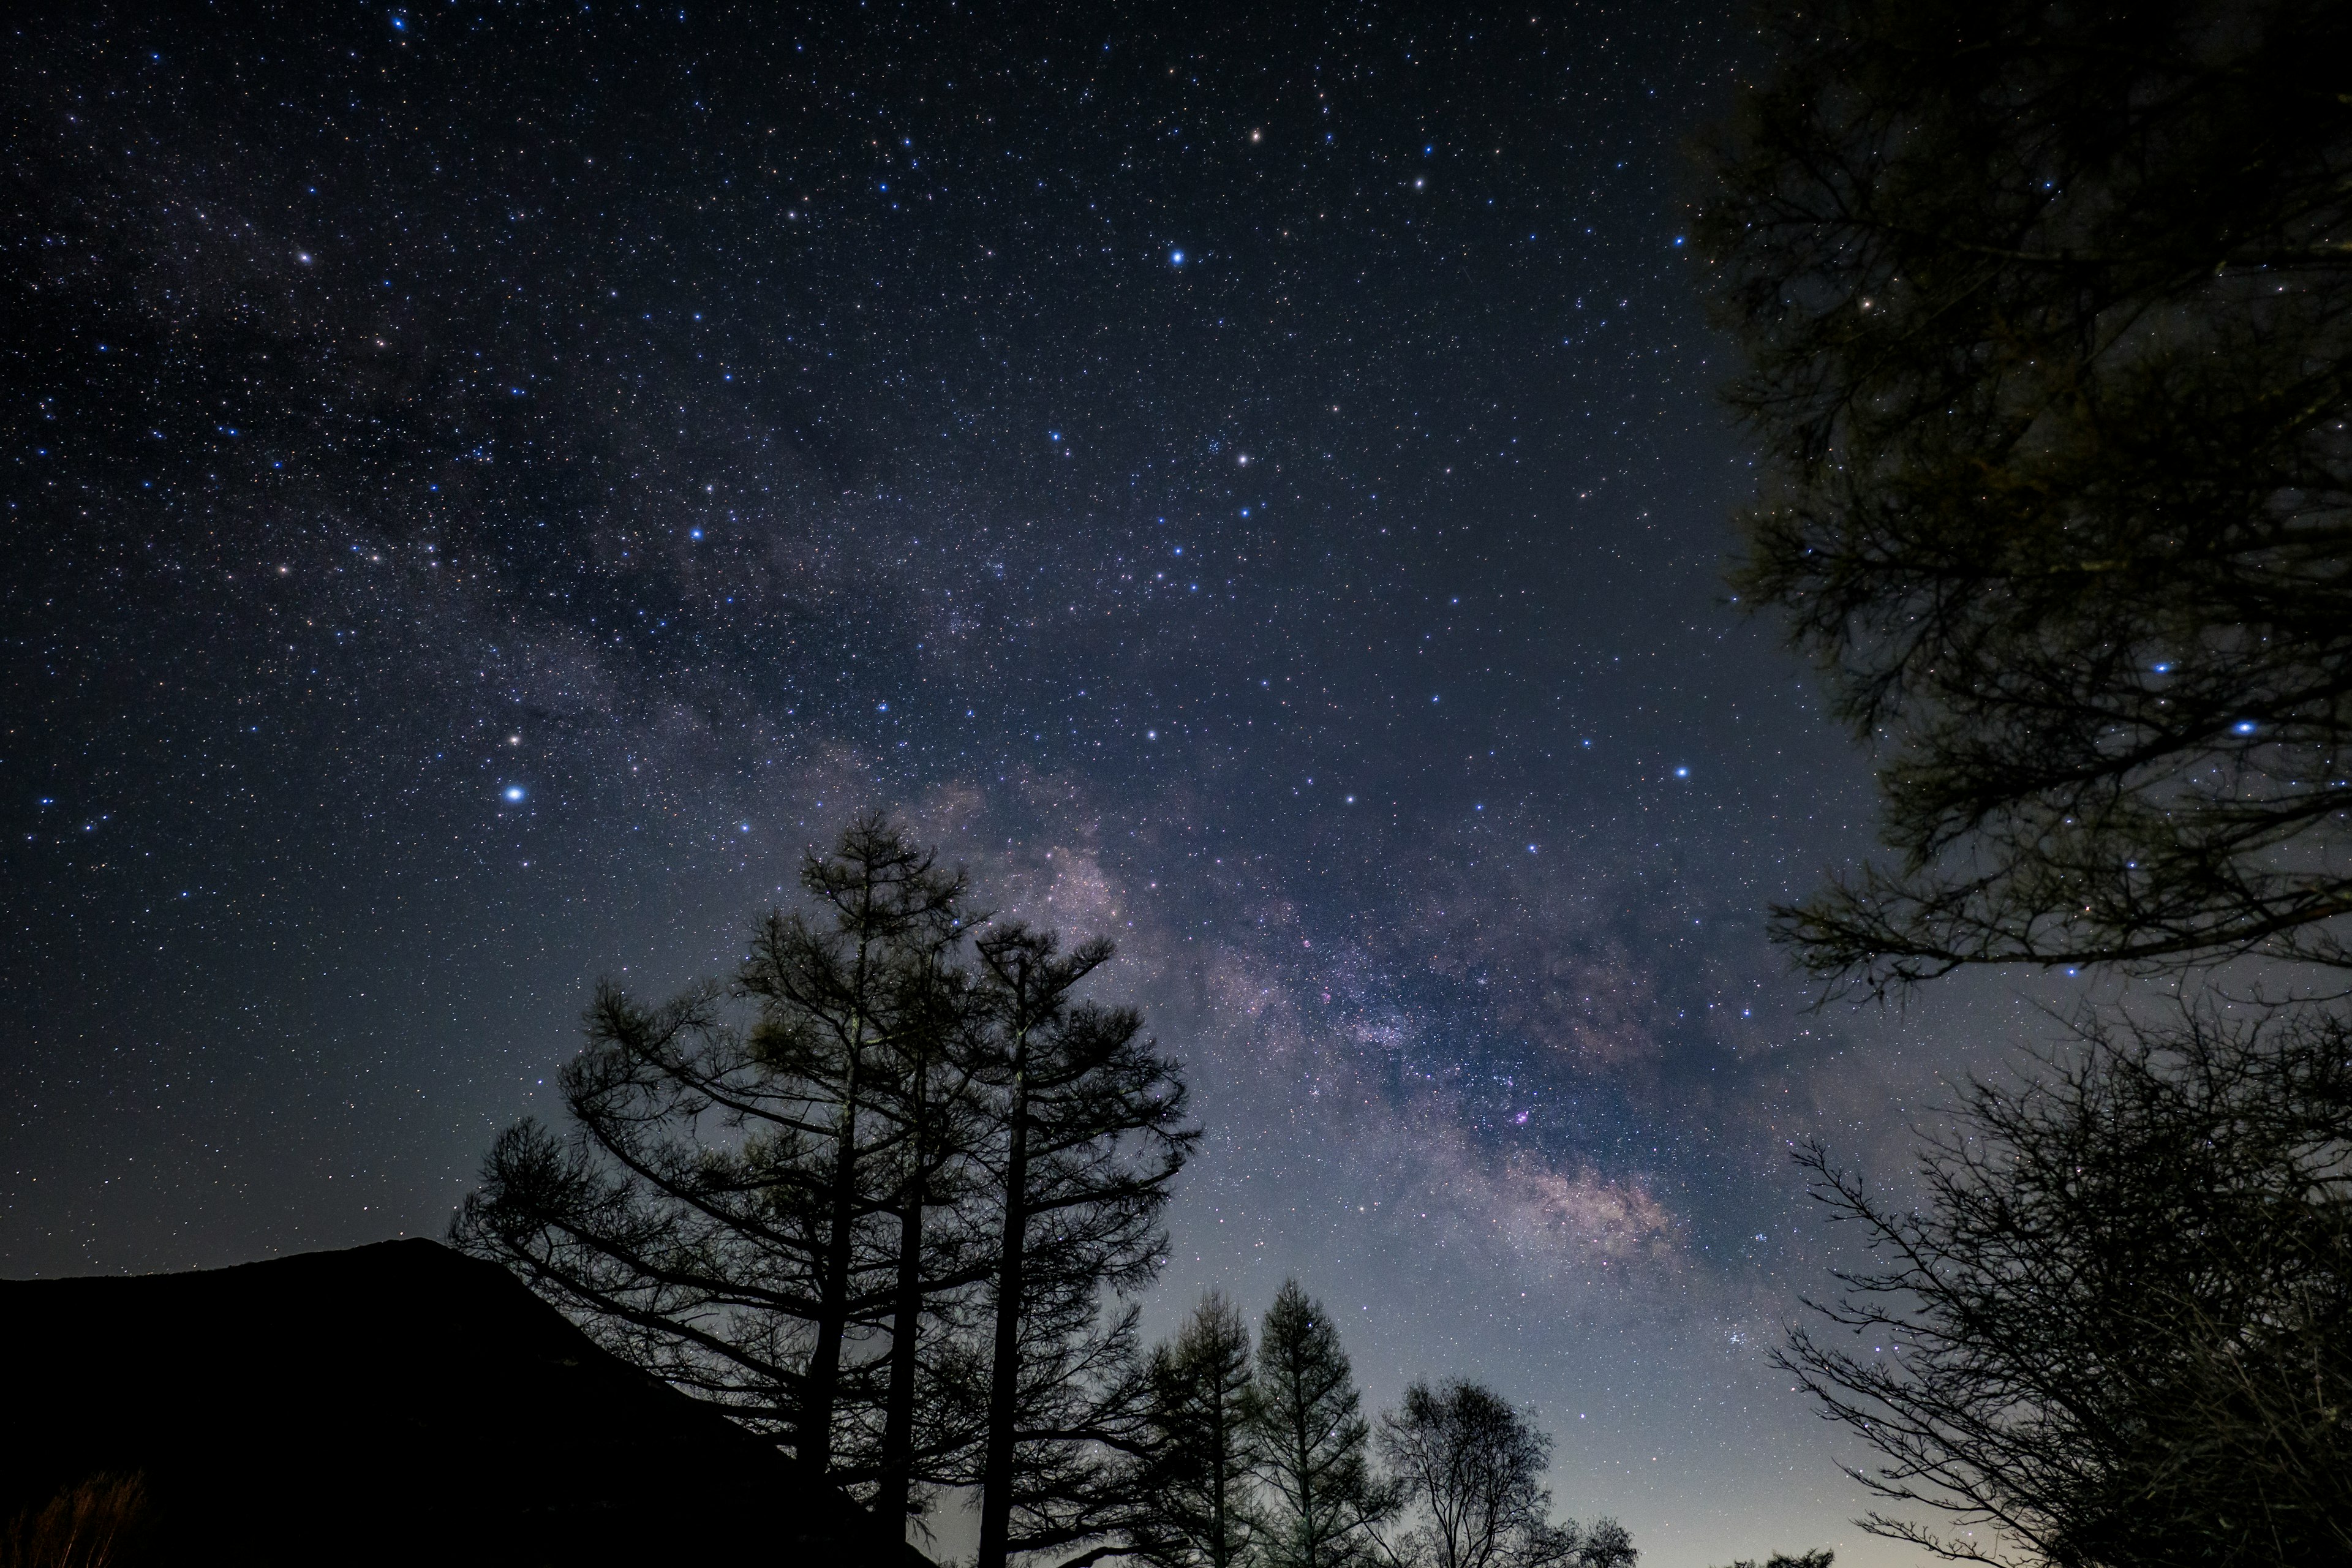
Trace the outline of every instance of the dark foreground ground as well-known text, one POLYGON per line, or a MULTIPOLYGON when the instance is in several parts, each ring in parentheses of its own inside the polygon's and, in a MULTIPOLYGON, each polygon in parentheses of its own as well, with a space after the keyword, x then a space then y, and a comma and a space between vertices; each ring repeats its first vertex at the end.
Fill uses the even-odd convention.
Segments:
POLYGON ((504 1270, 418 1239, 186 1274, 0 1282, 0 1342, 8 1363, 0 1439, 0 1522, 100 1472, 142 1474, 152 1505, 131 1563, 583 1564, 925 1564, 842 1494, 809 1485, 775 1448, 603 1350, 504 1270))

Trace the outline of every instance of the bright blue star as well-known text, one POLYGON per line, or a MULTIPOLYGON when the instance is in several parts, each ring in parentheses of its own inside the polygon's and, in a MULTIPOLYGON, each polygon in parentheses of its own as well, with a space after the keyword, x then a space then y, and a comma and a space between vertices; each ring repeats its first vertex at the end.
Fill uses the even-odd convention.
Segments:
POLYGON ((1184 264, 1185 258, 1184 252, 1180 249, 1171 252, 1170 260, 1172 265, 1181 266, 1184 264))
POLYGON ((510 802, 520 802, 525 798, 527 793, 520 785, 513 785, 508 787, 504 792, 505 798, 510 802))

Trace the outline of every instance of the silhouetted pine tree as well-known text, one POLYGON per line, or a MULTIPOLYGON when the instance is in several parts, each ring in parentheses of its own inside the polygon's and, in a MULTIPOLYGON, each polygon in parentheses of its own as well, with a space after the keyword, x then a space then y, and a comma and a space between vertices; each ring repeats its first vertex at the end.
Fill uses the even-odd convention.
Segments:
POLYGON ((1150 1364, 1150 1453, 1142 1473, 1143 1525, 1129 1534, 1136 1556, 1164 1568, 1240 1568, 1257 1560, 1248 1422, 1252 1376, 1250 1331, 1236 1308, 1218 1291, 1209 1292, 1172 1342, 1156 1347, 1150 1364))
POLYGON ((589 1044, 558 1080, 577 1128, 568 1138, 528 1121, 500 1137, 452 1228, 453 1243, 510 1266, 623 1354, 790 1441, 803 1462, 837 1481, 870 1487, 878 1510, 908 1517, 931 1485, 979 1489, 984 1560, 1108 1540, 1134 1522, 1150 1389, 1137 1343, 1131 1293, 1155 1276, 1164 1242, 1157 1219, 1197 1132, 1182 1126, 1183 1087, 1133 1012, 1078 1002, 1072 991, 1111 953, 1103 942, 1063 952, 1055 935, 1011 924, 972 940, 965 882, 883 819, 867 818, 802 872, 821 917, 775 911, 761 921, 732 986, 703 984, 656 1007, 601 984, 588 1017, 589 1044))
POLYGON ((751 1043, 754 1060, 792 1100, 793 1129, 812 1139, 824 1166, 808 1196, 822 1210, 812 1353, 800 1403, 803 1458, 820 1467, 829 1456, 845 1341, 854 1328, 882 1308, 897 1309, 902 1290, 897 1252, 873 1257, 889 1239, 871 1219, 904 1195, 899 1169, 921 1170, 931 1152, 920 1147, 928 1121, 920 1112, 894 1121, 874 1107, 904 1098, 899 1069, 937 1056, 939 958, 961 934, 959 905, 968 888, 963 874, 940 871, 932 854, 913 848, 895 826, 873 818, 851 826, 834 858, 810 859, 802 880, 833 918, 815 923, 797 913, 772 912, 761 923, 738 984, 761 1005, 751 1043))
POLYGON ((1367 1452, 1370 1426, 1360 1411, 1360 1396, 1335 1328, 1319 1302, 1309 1300, 1294 1279, 1283 1285, 1263 1322, 1250 1408, 1255 1475, 1265 1489, 1264 1546, 1267 1568, 1345 1568, 1371 1560, 1374 1527, 1395 1511, 1395 1496, 1372 1473, 1367 1452))
POLYGON ((966 1239, 920 1231, 932 1186, 950 1163, 951 1079, 934 1088, 919 1077, 952 1032, 958 982, 946 958, 963 936, 959 910, 966 884, 884 820, 868 817, 847 829, 831 858, 808 857, 801 878, 824 918, 774 912, 761 920, 732 988, 706 984, 653 1007, 602 984, 587 1017, 588 1046, 558 1079, 577 1131, 566 1139, 529 1120, 501 1135, 451 1229, 454 1245, 506 1264, 578 1316, 606 1343, 681 1386, 717 1400, 756 1426, 782 1432, 810 1468, 847 1481, 874 1480, 888 1466, 895 1505, 904 1510, 907 1479, 943 1468, 911 1453, 916 1390, 883 1371, 918 1365, 912 1330, 924 1312, 982 1273, 966 1239), (854 1351, 895 1328, 900 1337, 887 1363, 854 1351), (906 1244, 913 1227, 919 1287, 909 1314, 906 1244), (730 1023, 729 999, 758 1007, 748 1031, 730 1023))

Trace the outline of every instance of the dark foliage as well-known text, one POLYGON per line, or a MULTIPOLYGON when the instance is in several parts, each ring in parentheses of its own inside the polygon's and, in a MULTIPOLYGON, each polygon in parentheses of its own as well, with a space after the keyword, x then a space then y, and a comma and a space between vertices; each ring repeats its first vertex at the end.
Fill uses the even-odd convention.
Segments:
POLYGON ((1954 1127, 1929 1144, 1921 1211, 1885 1205, 1815 1146, 1801 1155, 1832 1215, 1862 1226, 1876 1256, 1815 1329, 1796 1331, 1783 1363, 1881 1458, 1856 1477, 1884 1499, 1945 1510, 1957 1533, 1874 1513, 1865 1527, 1957 1558, 2074 1567, 2303 1564, 2352 1558, 2352 1025, 2339 1014, 2302 1010, 2253 1025, 2190 1015, 2162 1029, 2090 1032, 2078 1058, 2052 1064, 2032 1087, 1974 1086, 1954 1127))
POLYGON ((1837 0, 1768 10, 1769 73, 1708 148, 1699 236, 1721 317, 1746 349, 1731 402, 1762 441, 1769 479, 1747 523, 1739 593, 1791 617, 1795 640, 1824 663, 1838 713, 1881 751, 1886 841, 1901 857, 1778 912, 1778 930, 1826 980, 1880 992, 1970 963, 2179 965, 2252 952, 2345 967, 2352 776, 2352 108, 2339 64, 2352 54, 2352 10, 2331 0, 2174 0, 2128 6, 2058 6, 2024 0, 1837 0))

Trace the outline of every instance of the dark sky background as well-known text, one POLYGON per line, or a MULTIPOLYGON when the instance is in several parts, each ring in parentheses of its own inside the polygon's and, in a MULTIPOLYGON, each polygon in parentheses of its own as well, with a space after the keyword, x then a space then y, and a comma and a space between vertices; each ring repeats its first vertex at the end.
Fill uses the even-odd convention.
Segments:
POLYGON ((1729 3, 1465 8, 897 7, 420 4, 35 8, 6 45, 6 555, 1 685, 0 1274, 182 1268, 442 1229, 497 1129, 549 1100, 596 974, 656 991, 729 967, 746 923, 855 810, 890 807, 970 865, 1002 908, 1125 943, 1098 994, 1135 999, 1188 1068, 1209 1137, 1180 1189, 1156 1326, 1220 1283, 1254 1316, 1290 1272, 1335 1308, 1374 1409, 1414 1376, 1484 1376, 1556 1432, 1559 1510, 1622 1517, 1655 1568, 1832 1544, 1847 1565, 1905 1561, 1858 1535, 1839 1445, 1765 1357, 1832 1258, 1785 1155, 1809 1131, 1894 1174, 1915 1116, 2013 999, 1823 1015, 1760 937, 1761 908, 1867 846, 1867 763, 1819 714, 1807 676, 1720 586, 1748 459, 1712 399, 1729 366, 1681 241, 1688 132, 1725 106, 1747 42, 1729 3))

